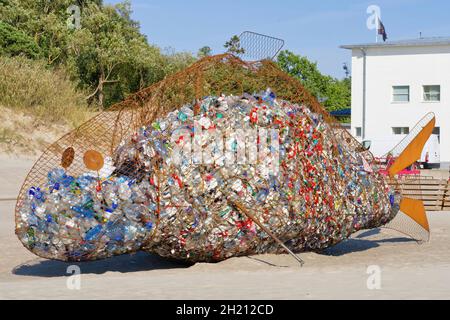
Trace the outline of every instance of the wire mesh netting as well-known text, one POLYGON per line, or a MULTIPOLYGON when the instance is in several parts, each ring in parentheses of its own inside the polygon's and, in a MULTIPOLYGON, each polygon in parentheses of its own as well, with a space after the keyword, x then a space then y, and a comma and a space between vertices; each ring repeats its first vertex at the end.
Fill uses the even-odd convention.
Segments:
POLYGON ((242 60, 254 61, 269 60, 273 60, 278 54, 284 46, 284 40, 269 36, 249 31, 244 31, 239 37, 239 43, 244 52, 238 55, 242 60))
POLYGON ((192 261, 219 261, 230 257, 263 253, 278 253, 285 249, 294 251, 321 250, 342 241, 358 230, 378 227, 391 221, 399 210, 400 195, 378 172, 372 155, 367 151, 325 111, 300 83, 283 72, 271 60, 247 63, 231 54, 203 58, 190 67, 130 97, 125 101, 98 115, 50 146, 32 168, 20 192, 16 208, 16 233, 24 245, 35 254, 50 259, 84 261, 144 250, 166 257, 192 261))

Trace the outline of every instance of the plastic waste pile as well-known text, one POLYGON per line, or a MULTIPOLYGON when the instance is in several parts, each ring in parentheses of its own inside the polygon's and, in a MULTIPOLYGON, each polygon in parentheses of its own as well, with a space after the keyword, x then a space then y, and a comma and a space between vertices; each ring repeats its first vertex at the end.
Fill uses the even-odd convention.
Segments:
POLYGON ((70 176, 62 166, 49 170, 46 184, 31 187, 19 210, 17 233, 24 245, 39 256, 54 259, 76 261, 94 260, 142 250, 173 258, 194 261, 219 261, 230 257, 263 253, 280 253, 283 249, 254 222, 255 218, 294 251, 319 250, 340 242, 356 231, 386 223, 392 218, 391 213, 400 200, 379 175, 365 170, 363 157, 347 145, 324 119, 304 106, 277 99, 270 90, 257 95, 208 97, 182 107, 138 130, 131 139, 122 142, 114 156, 106 159, 101 171, 88 171, 78 176, 70 176), (252 212, 252 219, 246 212, 252 212))

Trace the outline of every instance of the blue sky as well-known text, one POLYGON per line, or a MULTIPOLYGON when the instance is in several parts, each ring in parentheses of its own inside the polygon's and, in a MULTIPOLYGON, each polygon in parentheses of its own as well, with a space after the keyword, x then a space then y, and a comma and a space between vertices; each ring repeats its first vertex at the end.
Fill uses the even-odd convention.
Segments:
MULTIPOLYGON (((318 62, 321 72, 340 78, 344 76, 342 66, 344 62, 350 63, 350 52, 339 48, 343 44, 375 42, 375 32, 367 29, 366 22, 368 15, 365 11, 369 5, 378 5, 381 9, 381 16, 390 40, 417 38, 420 32, 425 36, 450 36, 450 1, 446 0, 321 0, 310 1, 300 0, 179 0, 131 0, 134 19, 140 22, 142 32, 147 35, 150 42, 162 48, 170 47, 178 51, 188 51, 196 53, 201 46, 209 45, 215 53, 223 53, 223 44, 233 35, 248 30, 279 37, 286 41, 285 48, 318 62)), ((105 3, 116 3, 121 1, 115 0, 105 0, 105 3)))

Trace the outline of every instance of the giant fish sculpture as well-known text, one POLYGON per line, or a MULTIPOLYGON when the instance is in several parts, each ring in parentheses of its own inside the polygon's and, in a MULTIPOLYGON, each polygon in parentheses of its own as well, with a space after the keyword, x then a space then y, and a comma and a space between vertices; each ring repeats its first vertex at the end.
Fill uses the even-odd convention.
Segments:
MULTIPOLYGON (((145 105, 122 108, 103 113, 50 147, 33 168, 20 194, 16 210, 16 233, 26 248, 41 257, 67 261, 89 261, 143 250, 160 256, 194 262, 214 262, 232 257, 288 251, 301 261, 294 253, 306 251, 319 251, 341 242, 359 230, 376 228, 390 224, 401 214, 403 223, 412 223, 427 234, 429 230, 423 206, 420 201, 401 198, 398 188, 379 173, 371 155, 345 131, 327 117, 326 113, 311 108, 311 100, 301 100, 297 103, 276 97, 276 92, 267 90, 260 93, 232 95, 204 96, 166 112, 156 111, 153 118, 146 117, 145 105), (128 134, 117 135, 120 130, 128 134)), ((431 133, 434 122, 433 116, 404 150, 390 170, 391 182, 395 174, 412 163, 431 133)), ((138 93, 139 100, 150 100, 157 96, 152 90, 166 93, 169 78, 146 94, 138 93)), ((225 55, 208 61, 227 64, 231 61, 248 68, 235 57, 225 55)))

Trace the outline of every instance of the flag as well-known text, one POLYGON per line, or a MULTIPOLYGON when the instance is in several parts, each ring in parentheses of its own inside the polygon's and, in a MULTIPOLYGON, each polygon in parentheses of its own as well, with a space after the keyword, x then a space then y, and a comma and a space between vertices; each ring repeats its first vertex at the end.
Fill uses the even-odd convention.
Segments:
POLYGON ((382 35, 384 43, 388 38, 388 37, 384 26, 381 20, 379 18, 378 21, 378 34, 381 35, 382 35))

